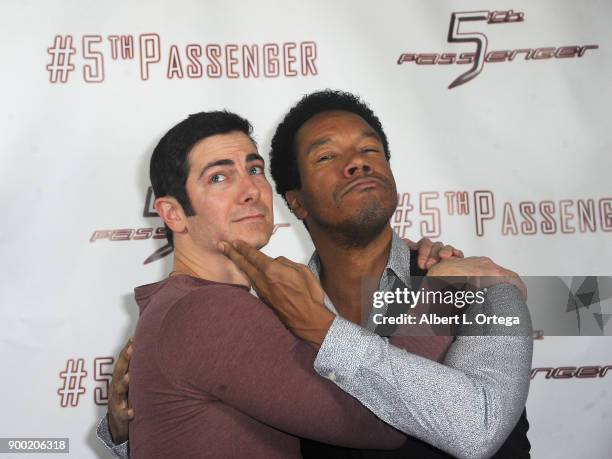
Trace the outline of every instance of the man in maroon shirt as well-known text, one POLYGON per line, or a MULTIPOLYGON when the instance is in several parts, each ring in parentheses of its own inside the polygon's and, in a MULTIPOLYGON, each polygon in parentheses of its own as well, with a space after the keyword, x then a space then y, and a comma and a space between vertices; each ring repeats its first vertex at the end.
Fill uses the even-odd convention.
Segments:
MULTIPOLYGON (((404 436, 378 419, 352 397, 315 373, 313 367, 316 350, 290 333, 269 309, 249 292, 249 281, 233 262, 221 252, 219 242, 239 239, 259 248, 266 244, 271 234, 273 224, 271 187, 264 174, 264 163, 251 137, 251 127, 248 121, 228 112, 208 112, 192 115, 174 127, 161 139, 152 156, 150 167, 151 181, 156 196, 155 207, 167 227, 169 241, 174 247, 174 269, 166 280, 137 288, 135 292, 140 312, 130 370, 130 401, 137 415, 129 427, 130 457, 242 457, 283 458, 300 457, 299 437, 349 447, 391 449, 402 445, 404 436)), ((311 272, 304 268, 301 275, 323 301, 323 291, 311 272)))

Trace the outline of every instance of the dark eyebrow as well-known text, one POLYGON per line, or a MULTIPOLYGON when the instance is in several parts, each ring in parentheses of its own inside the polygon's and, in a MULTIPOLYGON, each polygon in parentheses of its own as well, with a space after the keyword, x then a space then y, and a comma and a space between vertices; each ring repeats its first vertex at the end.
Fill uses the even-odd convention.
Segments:
MULTIPOLYGON (((220 159, 222 160, 213 161, 207 164, 202 170, 199 176, 200 179, 207 170, 213 167, 220 166, 231 166, 235 164, 233 160, 229 159, 220 159)), ((260 161, 265 162, 263 158, 259 154, 255 153, 249 153, 246 157, 245 161, 248 162, 260 161)))
MULTIPOLYGON (((317 148, 330 142, 333 139, 330 137, 327 137, 316 140, 309 145, 306 151, 306 155, 307 155, 317 148)), ((367 138, 372 138, 380 142, 381 142, 380 136, 373 130, 369 129, 365 129, 361 132, 361 136, 367 138)))
POLYGON ((209 169, 213 167, 219 166, 234 165, 234 161, 229 159, 220 159, 222 160, 213 161, 207 164, 202 170, 199 176, 200 179, 204 173, 209 169))
POLYGON ((312 151, 318 147, 323 145, 331 141, 331 137, 327 137, 316 140, 309 145, 306 151, 306 155, 309 155, 312 151))
POLYGON ((259 154, 255 153, 249 153, 246 158, 245 160, 246 162, 261 161, 265 163, 265 160, 259 154))

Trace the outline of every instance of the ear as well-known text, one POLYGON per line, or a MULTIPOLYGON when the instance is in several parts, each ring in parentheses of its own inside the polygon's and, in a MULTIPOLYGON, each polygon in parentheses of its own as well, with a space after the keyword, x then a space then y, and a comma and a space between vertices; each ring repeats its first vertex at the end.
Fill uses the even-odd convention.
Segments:
POLYGON ((285 193, 285 198, 288 204, 291 211, 295 214, 298 219, 303 220, 308 216, 308 213, 301 203, 300 194, 298 190, 291 190, 285 193))
POLYGON ((176 199, 170 196, 164 196, 166 197, 157 198, 154 203, 154 208, 167 226, 171 229, 173 233, 183 233, 187 232, 187 220, 181 205, 176 199))

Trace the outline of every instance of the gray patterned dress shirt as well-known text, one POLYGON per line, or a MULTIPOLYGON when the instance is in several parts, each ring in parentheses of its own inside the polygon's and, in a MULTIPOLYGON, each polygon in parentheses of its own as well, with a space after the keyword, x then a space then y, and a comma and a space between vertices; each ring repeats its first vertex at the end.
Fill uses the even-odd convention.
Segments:
MULTIPOLYGON (((315 361, 315 370, 361 402, 380 418, 404 433, 422 440, 458 458, 489 458, 496 452, 511 432, 523 411, 528 395, 533 347, 529 312, 517 288, 508 284, 498 284, 488 289, 483 305, 470 305, 470 315, 478 313, 517 316, 521 321, 521 327, 513 328, 517 336, 495 336, 508 334, 508 329, 502 324, 483 330, 483 336, 458 336, 451 345, 442 364, 423 358, 391 345, 388 340, 370 331, 371 322, 364 328, 337 316, 328 332, 315 361)), ((380 280, 380 290, 391 290, 398 280, 410 288, 409 265, 410 249, 394 232, 389 260, 380 280)), ((309 263, 310 269, 316 273, 320 272, 320 261, 315 251, 309 263)), ((326 296, 326 306, 338 314, 326 296)))

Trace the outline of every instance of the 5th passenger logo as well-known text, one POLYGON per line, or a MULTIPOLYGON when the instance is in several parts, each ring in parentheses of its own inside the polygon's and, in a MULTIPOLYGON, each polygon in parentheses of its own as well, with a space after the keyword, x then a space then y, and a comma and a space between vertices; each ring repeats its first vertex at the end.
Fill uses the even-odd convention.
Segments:
MULTIPOLYGON (((135 228, 131 225, 133 227, 114 229, 95 229, 89 239, 90 244, 104 240, 113 242, 118 241, 138 241, 152 239, 166 239, 166 231, 164 226, 135 228)), ((155 210, 154 205, 155 198, 152 187, 148 186, 142 215, 146 218, 155 218, 159 221, 159 216, 155 210)), ((168 243, 160 247, 145 259, 143 263, 145 265, 161 259, 167 256, 173 252, 173 247, 168 243)), ((289 228, 291 223, 275 223, 272 232, 273 236, 279 228, 289 228)))
POLYGON ((420 53, 408 52, 400 54, 397 60, 398 65, 413 63, 420 65, 442 65, 471 64, 470 69, 462 73, 451 82, 447 88, 451 89, 466 83, 478 76, 483 70, 485 63, 492 63, 513 62, 517 56, 521 55, 525 61, 567 58, 582 58, 588 50, 598 49, 599 45, 574 45, 554 47, 524 48, 488 51, 489 40, 483 31, 491 25, 524 23, 525 13, 511 10, 501 11, 484 11, 458 12, 451 13, 447 42, 452 43, 465 43, 472 44, 474 51, 458 53, 420 53))

